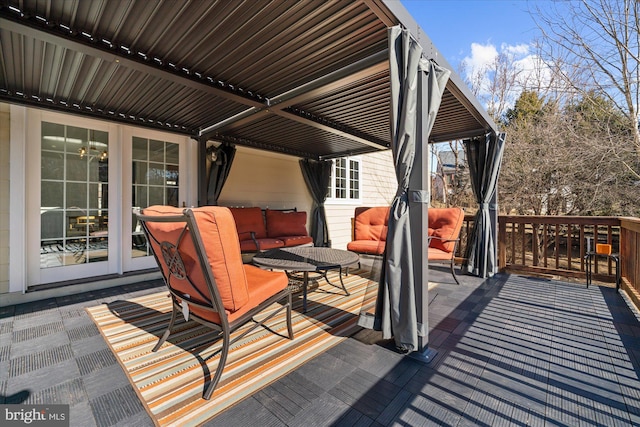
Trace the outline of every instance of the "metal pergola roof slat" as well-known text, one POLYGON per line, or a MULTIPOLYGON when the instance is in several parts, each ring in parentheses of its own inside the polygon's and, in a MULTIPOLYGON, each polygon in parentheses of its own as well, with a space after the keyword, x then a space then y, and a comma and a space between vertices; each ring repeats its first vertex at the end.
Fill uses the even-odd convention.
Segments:
MULTIPOLYGON (((7 0, 0 8, 0 100, 186 134, 204 141, 209 138, 305 157, 330 158, 349 153, 363 153, 387 149, 390 143, 387 27, 400 23, 414 32, 428 55, 435 55, 436 62, 449 66, 400 3, 383 0, 303 2, 257 2, 250 0, 231 2, 166 2, 138 0, 70 2, 63 0, 7 0)), ((496 127, 455 72, 450 79, 431 136, 433 141, 478 135, 496 127)))

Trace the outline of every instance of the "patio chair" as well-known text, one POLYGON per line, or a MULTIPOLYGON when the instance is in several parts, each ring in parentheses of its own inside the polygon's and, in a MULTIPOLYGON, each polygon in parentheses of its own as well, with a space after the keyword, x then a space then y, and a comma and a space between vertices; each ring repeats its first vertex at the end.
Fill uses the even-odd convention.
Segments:
POLYGON ((168 327, 152 351, 156 352, 168 338, 178 316, 183 315, 217 331, 214 341, 223 338, 218 366, 203 395, 204 400, 210 398, 221 377, 231 344, 255 329, 285 309, 288 337, 293 340, 291 317, 292 300, 286 273, 266 271, 254 266, 242 263, 240 247, 233 216, 227 207, 207 207, 184 209, 165 206, 151 206, 138 216, 172 298, 173 308, 168 327), (277 301, 281 304, 260 321, 238 336, 231 339, 232 333, 277 301))
POLYGON ((388 221, 390 209, 387 205, 380 207, 356 207, 354 214, 352 240, 347 245, 347 250, 360 254, 376 256, 380 256, 384 254, 386 246, 386 239, 388 228, 388 221))
POLYGON ((464 218, 464 212, 461 208, 455 207, 453 208, 429 208, 428 213, 428 260, 429 264, 438 263, 442 263, 450 266, 454 280, 459 285, 455 272, 455 255, 464 218))

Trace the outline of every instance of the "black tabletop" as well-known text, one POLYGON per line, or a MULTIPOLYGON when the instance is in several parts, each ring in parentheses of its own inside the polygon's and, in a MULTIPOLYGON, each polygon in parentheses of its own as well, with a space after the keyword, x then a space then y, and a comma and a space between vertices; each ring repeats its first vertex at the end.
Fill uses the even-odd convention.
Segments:
POLYGON ((294 271, 315 271, 336 268, 346 267, 355 264, 359 262, 359 255, 349 251, 322 247, 300 246, 301 247, 281 248, 269 250, 256 254, 253 259, 253 263, 262 267, 294 271))

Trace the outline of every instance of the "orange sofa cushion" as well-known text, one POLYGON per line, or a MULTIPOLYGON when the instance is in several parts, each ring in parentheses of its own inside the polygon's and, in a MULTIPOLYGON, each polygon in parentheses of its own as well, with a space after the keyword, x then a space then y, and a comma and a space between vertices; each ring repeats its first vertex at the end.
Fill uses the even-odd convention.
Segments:
MULTIPOLYGON (((192 209, 201 235, 205 250, 224 308, 231 313, 235 312, 245 306, 250 300, 249 288, 240 250, 240 246, 233 216, 228 208, 207 206, 192 209)), ((168 275, 168 269, 158 243, 152 240, 150 243, 165 275, 171 282, 172 287, 181 292, 188 294, 193 298, 205 304, 212 304, 201 296, 210 296, 202 270, 198 263, 198 258, 192 238, 188 236, 181 241, 179 249, 186 270, 194 285, 187 280, 168 275)), ((184 223, 174 223, 146 222, 151 234, 161 241, 168 241, 175 244, 184 227, 184 223)), ((152 206, 143 210, 144 215, 181 215, 184 209, 167 206, 152 206)))
POLYGON ((251 239, 245 240, 241 240, 240 242, 241 252, 256 252, 259 250, 267 250, 271 249, 278 248, 285 246, 285 242, 281 239, 260 238, 262 239, 257 239, 260 249, 256 248, 256 243, 251 239))
MULTIPOLYGON (((458 239, 464 219, 464 211, 460 208, 428 208, 428 235, 438 237, 445 240, 458 239)), ((455 249, 455 241, 445 242, 439 239, 431 239, 429 246, 450 253, 455 249)), ((428 257, 431 259, 431 252, 428 257)))
POLYGON ((359 207, 355 209, 354 230, 354 241, 386 241, 388 226, 388 221, 390 209, 389 207, 359 207))
POLYGON ((309 244, 313 242, 313 237, 306 235, 301 235, 297 236, 280 236, 279 240, 283 241, 285 247, 289 247, 309 244))
POLYGON ((251 239, 250 232, 254 232, 257 239, 265 238, 268 237, 264 222, 262 211, 260 207, 248 207, 244 208, 229 208, 233 216, 239 239, 244 240, 251 239))
POLYGON ((306 226, 307 216, 306 212, 289 212, 266 209, 265 214, 266 220, 267 236, 271 238, 279 238, 285 236, 308 236, 308 234, 306 226))

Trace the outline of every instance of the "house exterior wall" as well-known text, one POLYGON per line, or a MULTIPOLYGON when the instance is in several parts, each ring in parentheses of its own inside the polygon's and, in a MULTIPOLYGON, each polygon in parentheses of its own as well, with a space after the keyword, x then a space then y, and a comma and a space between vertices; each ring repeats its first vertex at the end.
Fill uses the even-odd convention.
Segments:
POLYGON ((300 211, 305 211, 309 214, 313 201, 304 181, 299 164, 299 159, 295 157, 243 147, 237 147, 236 155, 227 180, 221 193, 218 202, 221 206, 236 206, 252 207, 257 206, 262 208, 283 209, 296 208, 300 211))
POLYGON ((363 155, 361 157, 362 176, 361 181, 361 204, 334 202, 327 202, 326 209, 329 233, 333 248, 346 249, 347 244, 352 240, 352 225, 355 208, 359 206, 387 206, 391 204, 397 188, 397 183, 391 150, 363 155))
POLYGON ((10 153, 10 108, 8 104, 0 103, 0 294, 9 292, 9 242, 10 182, 9 178, 10 170, 10 165, 9 161, 10 153))
MULTIPOLYGON (((235 159, 227 181, 219 199, 220 206, 256 206, 275 209, 295 208, 308 214, 307 227, 310 227, 310 216, 313 203, 300 169, 299 158, 245 147, 237 147, 235 159)), ((326 206, 329 231, 333 247, 344 249, 351 239, 353 214, 355 207, 389 205, 396 191, 396 180, 390 151, 361 156, 361 198, 358 203, 328 202, 326 206)), ((9 252, 10 240, 9 232, 11 219, 18 215, 25 215, 14 207, 12 218, 10 184, 10 134, 13 124, 10 116, 15 107, 0 102, 0 294, 6 294, 9 299, 23 293, 9 287, 12 262, 25 263, 26 259, 12 259, 9 252)), ((190 189, 196 187, 197 156, 188 155, 185 179, 190 189)), ((40 119, 24 114, 25 127, 40 125, 40 119)), ((14 186, 14 191, 28 192, 28 186, 14 186)), ((118 130, 118 140, 123 138, 122 130, 118 130)), ((18 196, 26 198, 26 193, 18 196)))

